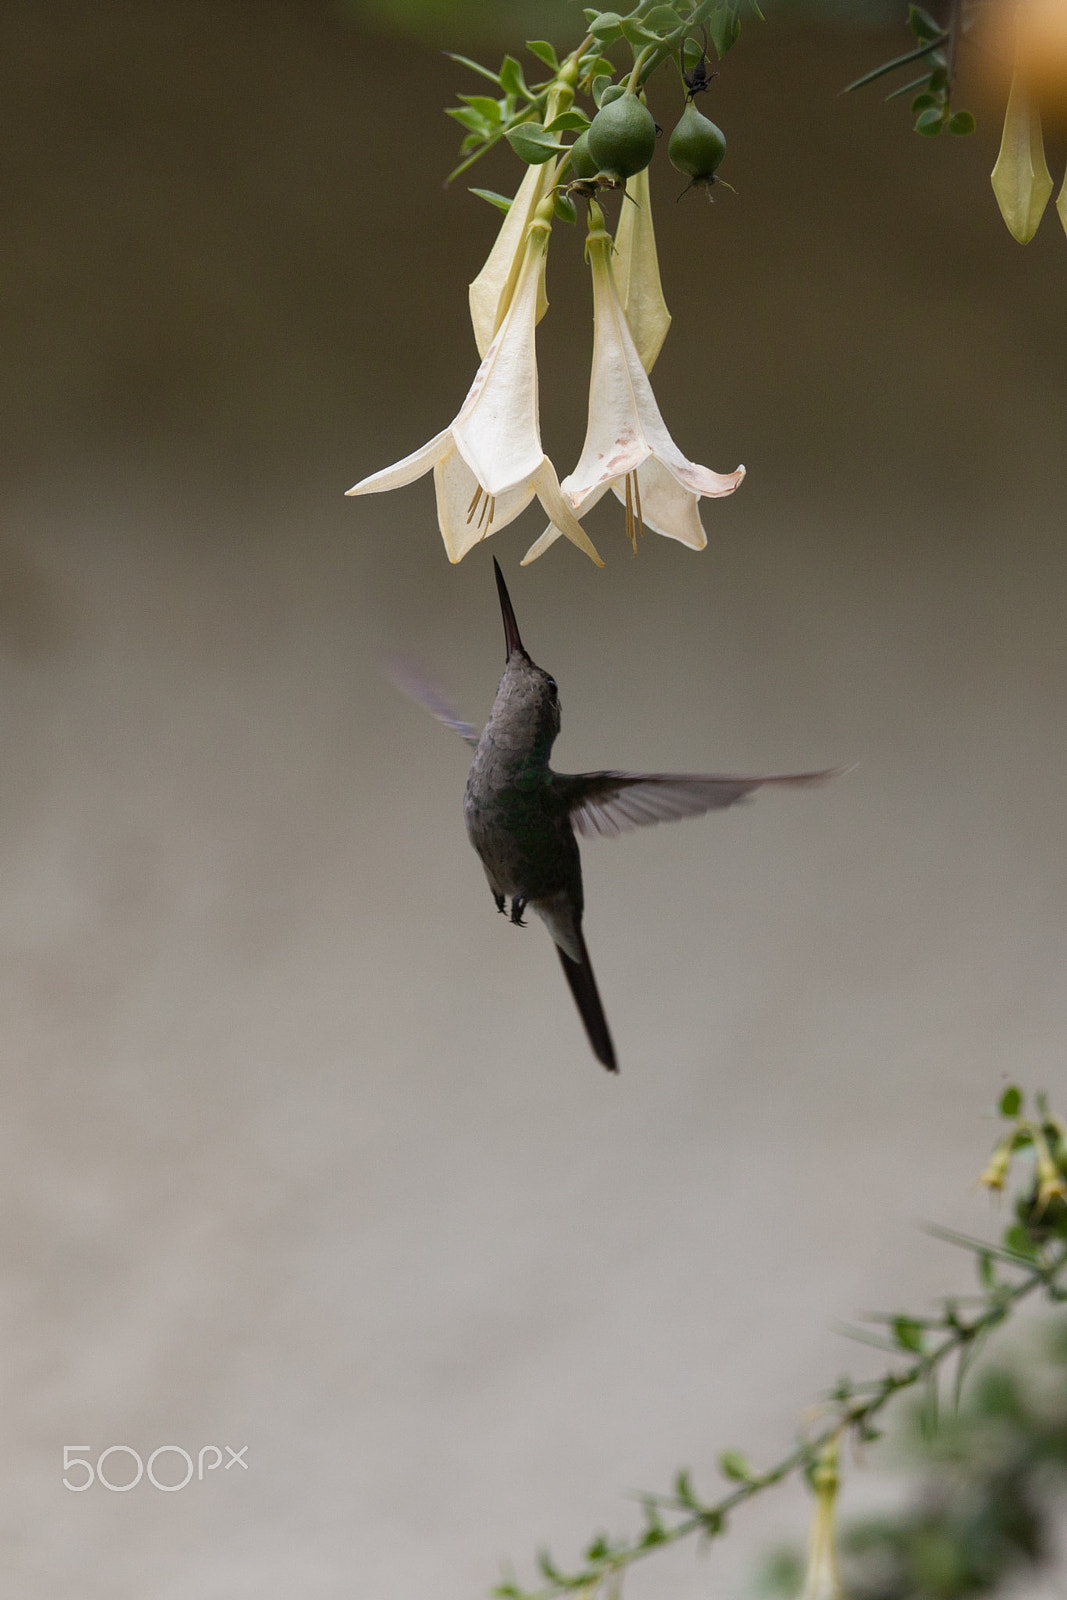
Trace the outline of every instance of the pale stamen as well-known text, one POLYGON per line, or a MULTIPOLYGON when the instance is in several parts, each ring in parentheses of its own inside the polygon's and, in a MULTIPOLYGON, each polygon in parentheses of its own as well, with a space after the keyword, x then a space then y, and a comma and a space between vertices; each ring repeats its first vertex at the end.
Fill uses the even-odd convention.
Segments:
POLYGON ((470 524, 474 516, 477 509, 483 493, 481 486, 478 485, 469 504, 466 519, 467 523, 470 524))
POLYGON ((636 532, 634 519, 633 498, 631 479, 632 475, 629 471, 625 476, 625 507, 626 533, 631 542, 634 555, 636 556, 637 547, 636 532))
POLYGON ((643 539, 645 531, 643 524, 639 483, 637 469, 632 473, 637 525, 643 539))
POLYGON ((492 522, 495 509, 495 496, 486 495, 485 500, 479 520, 479 529, 484 526, 486 533, 492 522))

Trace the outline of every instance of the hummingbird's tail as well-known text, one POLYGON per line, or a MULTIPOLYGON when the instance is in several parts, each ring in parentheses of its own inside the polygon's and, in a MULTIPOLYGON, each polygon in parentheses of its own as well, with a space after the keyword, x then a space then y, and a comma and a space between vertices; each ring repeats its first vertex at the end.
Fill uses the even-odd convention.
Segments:
POLYGON ((564 972, 585 1026, 593 1050, 599 1061, 610 1071, 618 1072, 613 1044, 580 926, 577 930, 577 941, 581 959, 577 962, 557 943, 557 949, 564 972))

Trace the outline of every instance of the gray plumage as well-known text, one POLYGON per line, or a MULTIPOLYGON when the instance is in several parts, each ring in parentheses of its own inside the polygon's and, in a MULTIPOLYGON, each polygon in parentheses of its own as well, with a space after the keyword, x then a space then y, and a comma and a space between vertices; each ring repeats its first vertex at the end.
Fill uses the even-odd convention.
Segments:
POLYGON ((582 932, 584 901, 577 835, 613 837, 638 827, 729 807, 764 784, 802 786, 820 783, 842 771, 838 768, 800 774, 746 777, 681 774, 639 774, 610 771, 571 775, 554 773, 549 766, 550 751, 561 726, 556 681, 533 662, 523 647, 502 572, 494 559, 507 650, 506 665, 487 725, 477 740, 470 725, 459 720, 435 693, 403 668, 393 673, 402 686, 476 748, 463 804, 468 835, 481 860, 498 910, 504 913, 509 899, 511 920, 520 925, 527 905, 546 922, 597 1058, 611 1071, 617 1071, 615 1054, 582 932))

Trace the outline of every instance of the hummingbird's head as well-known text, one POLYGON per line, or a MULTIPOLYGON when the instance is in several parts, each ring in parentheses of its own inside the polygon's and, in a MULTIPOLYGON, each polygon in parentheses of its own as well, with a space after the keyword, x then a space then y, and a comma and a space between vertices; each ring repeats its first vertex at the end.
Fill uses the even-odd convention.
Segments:
POLYGON ((546 756, 561 727, 558 691, 555 679, 533 662, 523 646, 510 599, 499 564, 493 559, 504 626, 507 653, 505 670, 493 709, 494 736, 497 743, 546 756))

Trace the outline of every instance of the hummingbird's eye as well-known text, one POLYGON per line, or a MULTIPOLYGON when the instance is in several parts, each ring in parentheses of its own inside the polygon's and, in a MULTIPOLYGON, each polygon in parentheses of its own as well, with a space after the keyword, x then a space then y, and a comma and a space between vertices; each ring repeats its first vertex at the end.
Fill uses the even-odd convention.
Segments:
POLYGON ((558 695, 558 687, 555 680, 550 676, 546 676, 547 685, 551 693, 554 697, 558 695))

